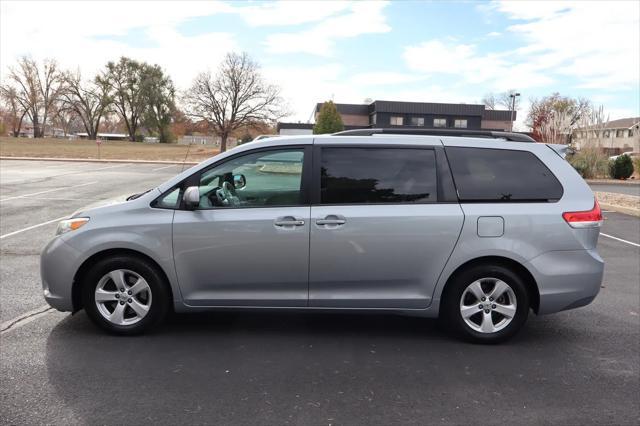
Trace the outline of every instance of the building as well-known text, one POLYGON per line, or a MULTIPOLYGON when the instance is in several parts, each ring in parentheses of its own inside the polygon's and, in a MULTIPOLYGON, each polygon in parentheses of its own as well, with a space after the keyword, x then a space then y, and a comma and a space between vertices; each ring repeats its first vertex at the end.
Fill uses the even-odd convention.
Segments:
MULTIPOLYGON (((502 110, 487 110, 484 105, 476 104, 459 104, 383 101, 377 100, 367 104, 336 104, 337 110, 341 116, 346 129, 371 128, 389 128, 402 127, 431 129, 432 128, 454 128, 476 130, 482 129, 489 130, 510 131, 516 118, 516 111, 502 110)), ((278 133, 283 134, 308 134, 312 133, 313 124, 303 123, 278 123, 278 133)), ((317 103, 315 110, 315 118, 317 119, 322 103, 317 103)))
POLYGON ((633 117, 614 120, 598 125, 576 129, 572 132, 571 139, 577 150, 588 146, 598 147, 609 155, 616 155, 627 151, 640 152, 640 117, 633 117))

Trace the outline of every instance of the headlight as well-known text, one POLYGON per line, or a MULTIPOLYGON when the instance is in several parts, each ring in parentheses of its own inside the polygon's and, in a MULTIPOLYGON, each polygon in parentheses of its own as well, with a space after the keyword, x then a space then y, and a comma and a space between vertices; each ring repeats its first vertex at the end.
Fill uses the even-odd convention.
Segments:
POLYGON ((88 222, 90 218, 75 218, 71 219, 68 219, 60 221, 56 231, 56 235, 60 235, 67 232, 77 230, 88 222))

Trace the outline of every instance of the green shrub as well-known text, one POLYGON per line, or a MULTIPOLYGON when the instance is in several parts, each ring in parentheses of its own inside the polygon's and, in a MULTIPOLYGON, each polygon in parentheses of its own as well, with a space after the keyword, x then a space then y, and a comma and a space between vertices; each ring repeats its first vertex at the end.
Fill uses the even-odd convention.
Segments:
POLYGON ((144 135, 139 133, 137 134, 136 134, 134 139, 135 139, 136 142, 143 142, 144 140, 144 135))
POLYGON ((596 148, 592 147, 587 147, 572 155, 567 159, 570 163, 582 177, 586 179, 604 177, 608 174, 608 160, 607 156, 596 148))
POLYGON ((619 155, 615 160, 611 160, 609 164, 609 173, 612 178, 617 179, 626 179, 630 177, 633 173, 634 168, 632 160, 630 156, 626 155, 619 155))

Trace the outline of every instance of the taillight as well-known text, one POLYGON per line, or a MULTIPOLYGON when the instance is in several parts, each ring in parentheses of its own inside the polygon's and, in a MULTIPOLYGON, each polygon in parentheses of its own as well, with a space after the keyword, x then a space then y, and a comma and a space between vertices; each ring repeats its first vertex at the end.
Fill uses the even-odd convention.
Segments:
POLYGON ((602 225, 603 219, 600 207, 596 199, 593 208, 587 211, 571 212, 566 212, 562 215, 565 221, 573 228, 584 228, 599 227, 602 225))

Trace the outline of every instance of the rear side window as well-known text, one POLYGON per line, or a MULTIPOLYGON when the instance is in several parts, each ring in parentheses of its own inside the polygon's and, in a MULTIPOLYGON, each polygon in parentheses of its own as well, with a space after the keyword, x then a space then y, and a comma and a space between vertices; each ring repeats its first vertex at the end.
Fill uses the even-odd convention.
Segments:
POLYGON ((504 202, 515 201, 555 201, 562 197, 563 189, 560 183, 550 170, 531 152, 524 151, 478 148, 447 147, 446 151, 459 195, 460 201, 486 201, 491 202, 500 201, 504 202))
POLYGON ((348 148, 323 148, 321 156, 321 204, 368 204, 391 203, 427 203, 436 201, 437 193, 435 159, 434 151, 429 149, 377 148, 348 148))

